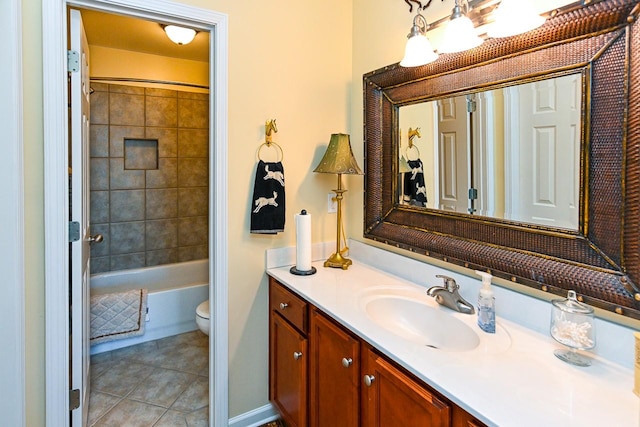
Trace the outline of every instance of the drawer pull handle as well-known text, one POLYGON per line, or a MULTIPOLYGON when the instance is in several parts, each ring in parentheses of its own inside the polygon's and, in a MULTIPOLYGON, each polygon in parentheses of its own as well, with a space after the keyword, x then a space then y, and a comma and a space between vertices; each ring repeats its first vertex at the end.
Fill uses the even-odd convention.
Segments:
POLYGON ((352 358, 343 358, 342 361, 342 365, 346 368, 350 367, 351 366, 353 362, 352 358))
POLYGON ((294 351, 293 356, 295 360, 299 360, 303 355, 303 353, 301 352, 295 352, 294 351))
POLYGON ((372 375, 364 375, 364 382, 366 386, 370 387, 373 383, 375 381, 375 377, 372 375))
POLYGON ((285 310, 289 305, 290 304, 284 303, 280 303, 279 306, 281 310, 285 310))

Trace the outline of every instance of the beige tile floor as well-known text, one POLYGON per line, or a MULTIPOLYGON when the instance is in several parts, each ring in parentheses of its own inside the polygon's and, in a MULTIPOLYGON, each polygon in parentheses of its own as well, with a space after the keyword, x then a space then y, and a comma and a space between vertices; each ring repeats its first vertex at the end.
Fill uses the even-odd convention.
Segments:
POLYGON ((91 358, 91 388, 88 427, 193 427, 208 426, 208 337, 199 330, 96 355, 91 358))

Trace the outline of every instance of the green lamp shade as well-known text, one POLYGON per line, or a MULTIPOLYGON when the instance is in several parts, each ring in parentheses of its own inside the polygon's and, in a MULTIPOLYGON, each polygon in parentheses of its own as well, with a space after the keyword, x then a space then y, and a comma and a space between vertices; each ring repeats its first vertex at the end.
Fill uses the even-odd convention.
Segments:
POLYGON ((346 134, 332 134, 328 147, 322 159, 319 164, 314 170, 314 172, 322 173, 341 174, 355 174, 362 175, 363 173, 359 167, 353 155, 350 143, 350 137, 346 134))

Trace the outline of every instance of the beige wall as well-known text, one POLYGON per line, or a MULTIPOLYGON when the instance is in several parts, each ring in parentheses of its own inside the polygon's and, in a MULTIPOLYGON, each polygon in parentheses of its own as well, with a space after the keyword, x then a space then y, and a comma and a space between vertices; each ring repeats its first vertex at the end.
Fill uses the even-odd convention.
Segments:
MULTIPOLYGON (((180 59, 93 45, 90 45, 90 77, 113 78, 123 77, 135 79, 146 79, 162 81, 187 83, 200 86, 209 86, 209 67, 207 62, 180 59)), ((206 92, 208 90, 177 85, 156 85, 161 88, 196 92, 206 92)), ((151 83, 126 83, 139 86, 154 87, 151 83)))
POLYGON ((44 401, 45 377, 45 332, 44 317, 45 313, 44 276, 44 233, 43 146, 42 42, 42 33, 41 4, 40 0, 24 0, 22 4, 23 26, 23 61, 24 155, 25 218, 24 222, 25 236, 25 329, 25 359, 26 376, 25 381, 27 409, 26 414, 26 423, 28 427, 45 426, 44 401))
MULTIPOLYGON (((403 1, 373 0, 328 0, 317 2, 283 0, 246 2, 218 0, 181 0, 186 4, 227 13, 229 17, 229 220, 229 305, 230 417, 263 406, 268 401, 267 283, 264 271, 264 249, 294 245, 293 214, 305 208, 315 216, 312 229, 314 243, 334 239, 335 216, 326 214, 326 194, 335 184, 335 177, 310 173, 323 154, 331 132, 350 132, 354 154, 363 167, 362 118, 362 74, 400 60, 411 21, 407 6, 403 1), (264 121, 276 117, 279 130, 274 139, 283 147, 288 206, 286 231, 276 236, 251 235, 248 231, 252 184, 258 146, 263 141, 264 121)), ((45 425, 44 402, 44 241, 42 43, 41 0, 23 0, 24 117, 26 268, 26 306, 27 426, 45 425)), ((363 218, 362 177, 346 177, 345 214, 347 236, 362 239, 363 218)), ((452 6, 450 2, 432 2, 425 15, 430 22, 449 13, 452 6)), ((546 9, 570 2, 559 0, 535 3, 546 9)))

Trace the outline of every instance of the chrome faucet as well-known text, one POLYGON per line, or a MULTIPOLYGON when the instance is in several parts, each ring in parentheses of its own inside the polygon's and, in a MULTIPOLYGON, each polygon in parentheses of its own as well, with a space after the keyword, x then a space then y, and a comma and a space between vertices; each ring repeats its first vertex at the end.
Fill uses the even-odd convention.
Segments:
POLYGON ((475 310, 472 304, 463 299, 458 292, 459 286, 453 278, 443 275, 436 275, 437 278, 442 278, 444 282, 444 286, 435 286, 431 287, 427 290, 427 294, 435 298, 436 302, 442 305, 464 314, 473 314, 475 310))

